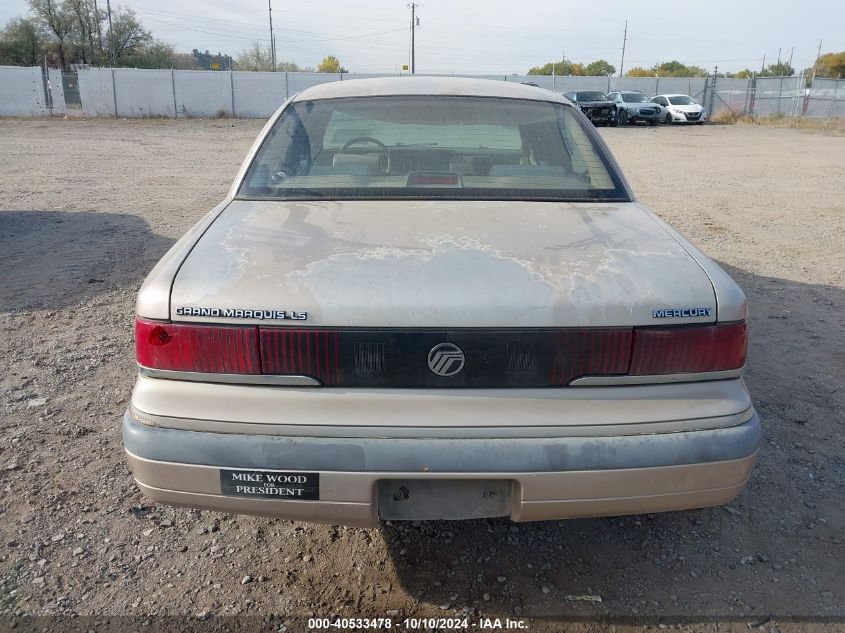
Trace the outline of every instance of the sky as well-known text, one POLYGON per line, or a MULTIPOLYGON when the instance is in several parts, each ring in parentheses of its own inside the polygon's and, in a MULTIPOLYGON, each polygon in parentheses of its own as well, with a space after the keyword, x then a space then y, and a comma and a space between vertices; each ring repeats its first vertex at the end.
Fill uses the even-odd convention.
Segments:
MULTIPOLYGON (((793 55, 793 66, 799 69, 812 66, 821 39, 823 52, 845 50, 845 3, 841 0, 808 0, 799 6, 784 0, 710 0, 703 2, 604 0, 573 1, 559 0, 420 0, 417 12, 421 24, 416 31, 416 72, 499 74, 525 73, 531 67, 562 58, 583 63, 605 58, 619 70, 624 26, 629 20, 624 69, 676 59, 684 63, 722 71, 760 68, 765 54, 767 64, 793 55)), ((271 0, 278 59, 315 67, 325 55, 335 55, 350 72, 394 72, 408 62, 410 12, 406 0, 371 0, 362 3, 337 0, 271 0)), ((189 52, 194 48, 235 55, 255 42, 269 43, 268 0, 115 0, 111 4, 131 7, 154 36, 175 46, 178 52, 189 52)), ((26 0, 0 0, 0 24, 29 10, 26 0)))

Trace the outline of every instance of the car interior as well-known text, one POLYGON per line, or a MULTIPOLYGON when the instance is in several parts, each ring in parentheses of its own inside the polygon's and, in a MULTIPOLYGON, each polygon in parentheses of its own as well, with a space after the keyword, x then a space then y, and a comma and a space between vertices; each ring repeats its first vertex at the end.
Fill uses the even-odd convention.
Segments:
POLYGON ((592 189, 614 189, 614 183, 594 144, 566 105, 540 102, 477 98, 456 98, 452 108, 441 99, 426 107, 418 99, 386 98, 342 99, 293 104, 278 122, 246 177, 250 195, 257 195, 330 188, 401 188, 592 189))

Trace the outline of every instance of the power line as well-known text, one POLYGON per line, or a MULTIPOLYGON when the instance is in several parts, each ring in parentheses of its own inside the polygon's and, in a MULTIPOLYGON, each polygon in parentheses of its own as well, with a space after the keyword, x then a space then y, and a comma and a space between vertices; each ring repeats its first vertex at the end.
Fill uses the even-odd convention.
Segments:
MULTIPOLYGON (((236 39, 255 41, 268 41, 268 38, 249 34, 243 34, 239 35, 231 32, 227 33, 200 28, 182 23, 174 22, 155 17, 142 11, 137 11, 148 19, 180 29, 184 29, 215 36, 236 39)), ((369 33, 343 37, 323 38, 309 38, 297 36, 285 36, 286 40, 297 42, 319 42, 340 41, 358 39, 393 33, 406 30, 403 28, 373 33, 369 33)))

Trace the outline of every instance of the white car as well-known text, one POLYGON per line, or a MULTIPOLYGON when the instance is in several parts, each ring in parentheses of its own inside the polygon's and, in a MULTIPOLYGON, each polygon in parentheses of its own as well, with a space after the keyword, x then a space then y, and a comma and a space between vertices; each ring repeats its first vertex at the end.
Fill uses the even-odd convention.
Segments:
POLYGON ((681 123, 702 124, 707 120, 707 114, 705 109, 693 98, 687 95, 681 94, 665 94, 653 97, 652 101, 661 106, 662 110, 661 114, 663 122, 667 124, 681 123))
POLYGON ((559 94, 521 84, 456 78, 408 77, 344 81, 314 86, 286 101, 264 127, 224 200, 181 238, 154 268, 138 293, 135 327, 138 378, 122 425, 125 449, 138 487, 159 503, 358 526, 377 526, 379 519, 455 519, 502 516, 520 521, 664 511, 722 504, 740 493, 751 472, 762 430, 741 374, 746 360, 746 300, 742 291, 719 266, 637 201, 605 143, 577 108, 559 94))

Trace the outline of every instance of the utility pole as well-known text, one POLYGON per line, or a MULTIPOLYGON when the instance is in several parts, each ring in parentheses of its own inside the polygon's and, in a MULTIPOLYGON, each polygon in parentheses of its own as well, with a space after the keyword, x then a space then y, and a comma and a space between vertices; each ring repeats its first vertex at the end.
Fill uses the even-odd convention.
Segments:
POLYGON ((777 63, 778 67, 780 65, 781 57, 781 50, 782 50, 779 46, 778 52, 777 63))
POLYGON ((821 55, 822 41, 824 41, 820 39, 817 55, 813 68, 813 73, 811 83, 815 78, 817 70, 818 62, 821 55))
POLYGON ((275 41, 273 32, 272 13, 272 9, 271 0, 268 0, 269 21, 270 37, 270 49, 271 54, 272 70, 276 71, 277 67, 276 60, 276 56, 275 41))
POLYGON ((626 47, 627 37, 627 25, 628 21, 626 19, 623 37, 623 41, 622 54, 620 65, 620 71, 619 76, 622 77, 624 70, 624 60, 626 47))
POLYGON ((795 46, 791 47, 791 48, 788 65, 791 69, 792 68, 792 64, 794 52, 794 50, 795 46))
POLYGON ((410 32, 410 63, 409 68, 410 74, 415 74, 415 27, 419 24, 419 20, 415 15, 415 10, 419 5, 413 2, 408 5, 411 11, 410 32))
POLYGON ((107 0, 107 11, 109 27, 108 35, 109 37, 109 47, 111 59, 111 65, 113 69, 116 65, 116 62, 114 46, 114 42, 112 26, 112 15, 110 5, 110 0, 107 0))
POLYGON ((761 69, 761 74, 766 71, 765 70, 766 55, 764 52, 761 69))

